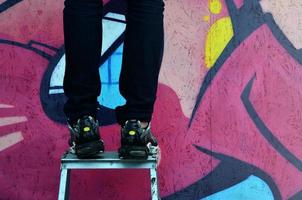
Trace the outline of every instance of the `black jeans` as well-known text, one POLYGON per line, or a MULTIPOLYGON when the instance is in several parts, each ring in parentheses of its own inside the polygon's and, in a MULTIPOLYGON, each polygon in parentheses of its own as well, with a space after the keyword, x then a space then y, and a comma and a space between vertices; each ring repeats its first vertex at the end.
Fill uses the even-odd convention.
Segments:
MULTIPOLYGON (((143 121, 150 121, 152 116, 154 103, 156 98, 156 94, 158 81, 158 77, 162 60, 164 43, 164 35, 163 20, 164 4, 163 0, 127 0, 126 29, 123 53, 122 68, 119 83, 120 92, 126 100, 126 104, 122 106, 118 106, 115 110, 118 123, 122 125, 127 119, 137 119, 143 121)), ((99 105, 97 99, 101 91, 101 85, 99 73, 102 39, 102 26, 101 22, 103 5, 101 0, 65 0, 65 6, 63 14, 65 47, 66 55, 66 68, 63 86, 65 94, 68 99, 64 106, 64 112, 69 120, 73 121, 86 114, 95 116, 99 105)))

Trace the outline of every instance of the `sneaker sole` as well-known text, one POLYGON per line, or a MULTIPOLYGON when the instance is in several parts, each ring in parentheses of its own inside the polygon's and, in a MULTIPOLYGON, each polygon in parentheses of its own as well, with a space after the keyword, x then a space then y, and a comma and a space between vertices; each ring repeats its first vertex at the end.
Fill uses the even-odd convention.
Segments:
POLYGON ((81 145, 77 145, 76 148, 75 154, 76 154, 78 158, 87 158, 95 156, 96 154, 104 152, 104 146, 102 141, 95 141, 87 143, 81 145))
POLYGON ((147 159, 148 157, 149 152, 148 147, 142 146, 123 146, 119 148, 118 152, 121 159, 147 159))

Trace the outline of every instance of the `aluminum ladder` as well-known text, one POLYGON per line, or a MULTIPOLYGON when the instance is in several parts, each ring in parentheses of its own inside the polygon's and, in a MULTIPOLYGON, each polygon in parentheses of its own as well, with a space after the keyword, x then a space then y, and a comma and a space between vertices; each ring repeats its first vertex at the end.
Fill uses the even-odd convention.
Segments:
POLYGON ((71 169, 150 169, 151 198, 153 200, 160 200, 158 185, 157 169, 158 161, 158 154, 157 150, 152 150, 150 156, 149 154, 148 159, 120 159, 117 152, 110 151, 99 154, 92 158, 86 159, 80 159, 74 154, 68 151, 65 152, 61 158, 61 167, 60 184, 59 189, 58 200, 68 200, 69 191, 70 173, 71 169))

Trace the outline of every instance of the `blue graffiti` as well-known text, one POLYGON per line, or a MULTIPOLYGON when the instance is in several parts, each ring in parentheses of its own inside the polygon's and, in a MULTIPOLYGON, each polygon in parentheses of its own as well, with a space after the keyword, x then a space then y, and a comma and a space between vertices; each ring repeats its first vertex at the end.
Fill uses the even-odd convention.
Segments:
POLYGON ((274 200, 273 194, 268 185, 261 179, 257 177, 252 175, 242 182, 235 185, 227 189, 223 190, 219 192, 202 199, 203 200, 274 200))
POLYGON ((116 50, 103 64, 100 68, 99 70, 101 78, 102 87, 101 88, 101 95, 97 98, 100 103, 100 104, 108 108, 114 109, 117 106, 125 104, 125 100, 121 95, 119 91, 119 77, 121 69, 122 62, 122 58, 123 44, 116 49, 116 50))

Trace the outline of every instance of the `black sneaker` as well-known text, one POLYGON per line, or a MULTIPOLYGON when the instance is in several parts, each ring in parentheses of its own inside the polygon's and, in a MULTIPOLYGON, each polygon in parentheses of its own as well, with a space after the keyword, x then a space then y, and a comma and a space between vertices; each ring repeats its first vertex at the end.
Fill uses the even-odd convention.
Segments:
POLYGON ((150 129, 151 127, 149 122, 148 126, 146 128, 142 128, 141 126, 141 122, 138 120, 128 120, 122 128, 121 131, 121 146, 119 149, 119 157, 122 158, 140 158, 144 159, 148 158, 148 155, 150 155, 150 146, 155 147, 157 147, 158 144, 156 139, 155 138, 152 134, 150 129))
POLYGON ((98 121, 93 118, 92 116, 86 115, 81 118, 77 120, 78 121, 74 124, 69 123, 71 122, 67 122, 69 130, 70 130, 71 137, 69 141, 69 143, 71 147, 71 152, 73 152, 80 158, 90 157, 104 151, 104 146, 103 142, 100 137, 98 126, 98 121))

